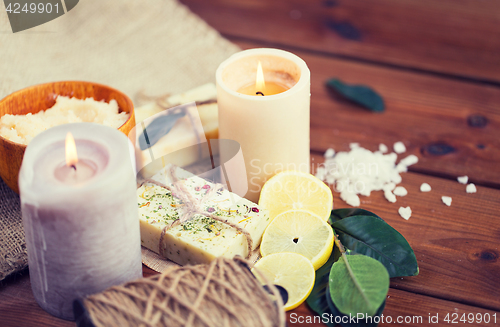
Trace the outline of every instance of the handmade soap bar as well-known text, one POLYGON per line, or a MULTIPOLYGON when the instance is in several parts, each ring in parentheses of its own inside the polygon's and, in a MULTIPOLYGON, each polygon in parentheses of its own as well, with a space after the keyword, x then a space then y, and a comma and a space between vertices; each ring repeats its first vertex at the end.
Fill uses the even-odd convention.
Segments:
MULTIPOLYGON (((153 162, 155 160, 169 154, 168 160, 179 166, 185 166, 209 156, 209 150, 207 145, 203 144, 199 147, 195 146, 209 139, 214 139, 218 138, 218 109, 215 101, 216 93, 215 84, 209 83, 196 88, 187 92, 169 97, 164 104, 168 108, 192 102, 196 102, 198 106, 187 108, 189 114, 179 119, 170 131, 158 140, 158 142, 148 149, 141 149, 137 146, 137 165, 138 171, 142 170, 143 176, 149 177, 162 168, 160 161, 153 162)), ((138 137, 142 133, 142 121, 147 127, 151 123, 153 118, 148 118, 167 110, 153 102, 135 109, 135 116, 137 124, 141 127, 136 133, 138 137)))
MULTIPOLYGON (((143 246, 181 265, 207 263, 218 257, 222 256, 230 258, 239 255, 245 258, 248 254, 248 239, 245 232, 250 236, 252 250, 258 247, 265 229, 270 222, 268 213, 253 203, 223 188, 211 191, 216 185, 189 173, 177 167, 175 174, 184 180, 182 182, 185 190, 197 201, 209 195, 200 205, 202 211, 218 218, 217 220, 206 215, 196 213, 192 215, 188 221, 167 229, 160 243, 162 231, 173 222, 185 214, 186 206, 177 196, 172 195, 171 191, 154 183, 146 182, 137 190, 141 232, 141 241, 143 246), (226 224, 218 220, 226 220, 226 224), (231 223, 239 227, 236 229, 231 223)), ((155 180, 172 188, 171 180, 167 176, 167 170, 163 170, 152 178, 155 180)))

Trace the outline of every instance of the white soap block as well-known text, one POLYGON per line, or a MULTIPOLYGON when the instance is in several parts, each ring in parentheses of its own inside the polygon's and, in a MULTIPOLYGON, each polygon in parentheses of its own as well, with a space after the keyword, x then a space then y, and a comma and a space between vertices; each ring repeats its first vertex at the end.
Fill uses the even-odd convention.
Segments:
MULTIPOLYGON (((157 253, 163 252, 166 258, 182 265, 207 263, 218 257, 222 256, 230 258, 239 255, 245 258, 248 253, 247 237, 235 228, 201 214, 196 214, 188 221, 167 230, 161 245, 160 240, 163 229, 181 215, 183 211, 183 203, 168 190, 153 183, 145 183, 137 190, 141 236, 141 245, 157 253)), ((213 194, 211 198, 202 204, 203 209, 244 229, 250 234, 253 244, 253 250, 259 246, 263 233, 270 221, 268 213, 257 205, 224 189, 213 194)), ((214 184, 178 168, 176 172, 180 179, 192 176, 184 181, 185 185, 194 198, 201 198, 214 184)), ((161 172, 152 178, 163 184, 170 184, 165 178, 165 173, 161 172)))
MULTIPOLYGON (((186 109, 191 118, 187 115, 178 120, 169 133, 160 138, 157 143, 153 145, 148 149, 142 150, 138 147, 136 149, 137 169, 142 172, 143 176, 148 177, 153 175, 162 168, 162 162, 159 160, 154 160, 168 155, 168 162, 173 163, 179 166, 186 166, 209 156, 209 150, 208 145, 203 145, 197 148, 198 143, 204 142, 208 139, 214 139, 218 138, 218 110, 217 103, 207 103, 186 109)), ((213 83, 209 83, 183 93, 171 96, 167 100, 165 105, 169 107, 196 101, 201 102, 216 98, 216 88, 213 83)), ((157 103, 153 102, 137 108, 136 107, 135 112, 136 123, 139 127, 135 131, 137 137, 142 134, 143 123, 146 127, 155 119, 150 117, 165 111, 165 108, 160 107, 157 103)))

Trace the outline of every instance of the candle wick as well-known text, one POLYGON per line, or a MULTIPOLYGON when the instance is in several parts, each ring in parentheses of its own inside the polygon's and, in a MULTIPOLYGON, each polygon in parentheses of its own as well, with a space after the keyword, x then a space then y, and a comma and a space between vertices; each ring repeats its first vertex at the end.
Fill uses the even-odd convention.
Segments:
POLYGON ((260 95, 264 96, 264 94, 260 91, 259 91, 255 93, 257 94, 255 95, 260 95))
POLYGON ((76 167, 73 163, 73 165, 71 165, 71 169, 72 167, 76 172, 76 167))

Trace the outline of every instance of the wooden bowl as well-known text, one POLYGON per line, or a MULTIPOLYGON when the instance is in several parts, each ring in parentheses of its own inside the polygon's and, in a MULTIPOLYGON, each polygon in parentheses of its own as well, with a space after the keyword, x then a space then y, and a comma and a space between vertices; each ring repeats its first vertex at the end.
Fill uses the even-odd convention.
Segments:
MULTIPOLYGON (((129 97, 123 93, 108 86, 90 82, 76 81, 60 81, 32 86, 18 91, 11 94, 0 101, 0 117, 6 114, 11 114, 22 115, 30 113, 35 113, 52 107, 58 95, 73 97, 80 99, 91 97, 98 101, 104 100, 106 102, 115 99, 118 104, 120 112, 125 112, 130 113, 130 118, 118 129, 127 136, 135 125, 134 109, 133 104, 129 97)), ((19 193, 18 184, 18 176, 26 146, 22 144, 16 143, 0 136, 0 176, 9 187, 17 193, 19 193)))

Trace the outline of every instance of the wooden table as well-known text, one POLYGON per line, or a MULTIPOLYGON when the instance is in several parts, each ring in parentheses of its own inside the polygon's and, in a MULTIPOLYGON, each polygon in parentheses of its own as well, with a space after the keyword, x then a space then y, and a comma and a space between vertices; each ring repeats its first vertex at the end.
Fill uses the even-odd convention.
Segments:
MULTIPOLYGON (((375 150, 380 142, 390 146, 397 141, 405 142, 409 154, 416 154, 420 161, 403 175, 402 185, 410 192, 395 204, 388 203, 379 191, 361 200, 361 207, 377 213, 406 237, 414 250, 420 266, 420 275, 392 279, 384 315, 393 319, 392 324, 384 323, 379 326, 400 325, 410 326, 445 325, 490 326, 500 325, 500 1, 454 0, 205 0, 182 0, 185 4, 228 38, 243 48, 274 47, 292 51, 304 59, 311 69, 311 148, 313 169, 322 162, 325 149, 347 150, 349 142, 359 142, 361 146, 375 150), (387 108, 383 114, 371 113, 326 91, 324 83, 330 77, 337 77, 348 83, 368 84, 383 96, 387 108), (496 314, 497 322, 467 324, 459 321, 462 314, 496 314), (464 185, 457 183, 456 176, 467 175, 477 187, 477 194, 466 194, 464 185), (407 222, 396 212, 400 206, 410 206, 414 214, 407 222), (432 186, 431 193, 420 193, 419 188, 424 181, 432 186), (450 208, 440 201, 443 194, 454 198, 450 208), (451 321, 456 315, 458 324, 448 324, 443 320, 448 314, 451 321), (438 324, 429 324, 429 316, 440 318, 438 324), (409 323, 396 324, 398 316, 409 323)), ((4 280, 0 288, 0 326, 70 326, 74 323, 56 319, 42 311, 35 302, 30 290, 28 272, 4 280)), ((320 326, 320 323, 308 324, 306 319, 314 317, 309 308, 304 304, 289 313, 289 326, 320 326)), ((335 208, 348 207, 335 192, 335 208)), ((152 275, 154 271, 144 268, 145 275, 152 275)))

